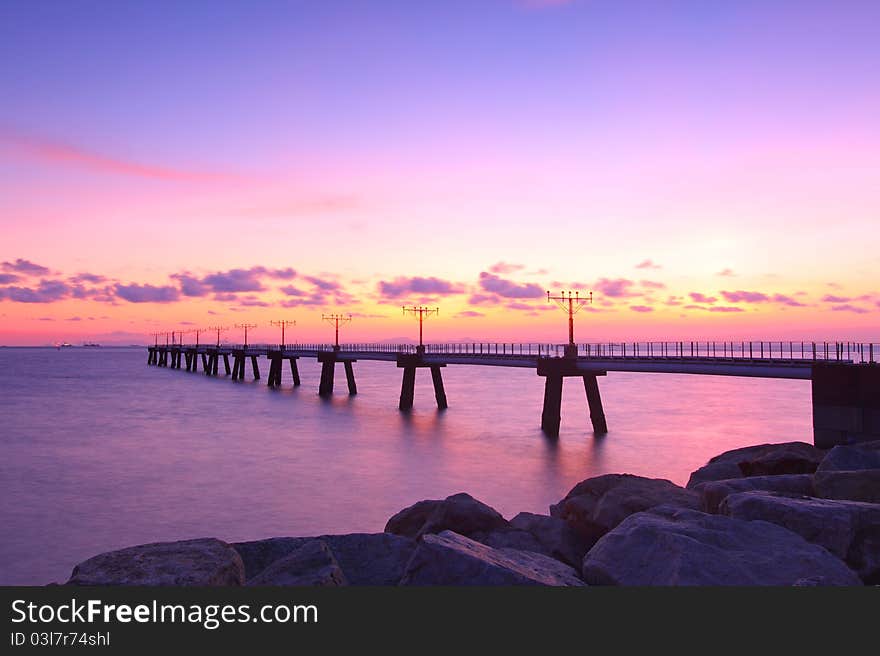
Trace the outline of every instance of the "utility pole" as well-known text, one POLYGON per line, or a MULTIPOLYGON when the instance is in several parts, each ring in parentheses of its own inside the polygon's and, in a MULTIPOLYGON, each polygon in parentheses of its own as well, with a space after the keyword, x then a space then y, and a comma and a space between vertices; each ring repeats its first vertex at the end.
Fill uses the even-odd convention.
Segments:
POLYGON ((280 326, 282 331, 281 345, 281 349, 283 352, 285 345, 285 330, 286 326, 296 326, 296 320, 280 320, 276 321, 272 320, 274 321, 270 321, 270 325, 276 326, 280 326))
POLYGON ((410 306, 412 307, 402 306, 403 315, 410 314, 419 318, 419 342, 418 353, 424 353, 423 336, 423 325, 425 318, 431 315, 439 315, 439 307, 431 308, 424 306, 410 306))
POLYGON ((322 320, 335 325, 335 339, 334 350, 340 350, 339 341, 339 326, 340 322, 345 323, 350 323, 352 320, 352 315, 332 314, 327 315, 322 315, 322 320))
POLYGON ((219 348, 220 344, 220 336, 221 332, 225 332, 230 329, 227 327, 215 326, 207 329, 211 331, 216 331, 216 347, 219 348))
POLYGON ((568 313, 569 343, 566 352, 566 357, 577 357, 577 350, 574 339, 574 315, 583 307, 587 304, 591 304, 593 295, 591 290, 588 296, 580 297, 578 291, 572 292, 562 292, 556 296, 551 296, 551 292, 547 290, 547 302, 555 301, 559 307, 568 313))
POLYGON ((235 328, 244 328, 244 348, 246 349, 248 345, 248 329, 257 327, 257 324, 249 324, 246 323, 242 324, 235 324, 235 328))
POLYGON ((197 348, 199 345, 199 337, 201 333, 205 332, 209 329, 200 328, 191 329, 186 332, 194 334, 196 338, 195 345, 197 348))

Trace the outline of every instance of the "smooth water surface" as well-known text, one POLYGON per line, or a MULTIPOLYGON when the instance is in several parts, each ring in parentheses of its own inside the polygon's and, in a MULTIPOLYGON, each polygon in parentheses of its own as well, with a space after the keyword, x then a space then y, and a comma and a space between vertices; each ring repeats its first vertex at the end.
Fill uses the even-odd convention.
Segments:
POLYGON ((65 582, 74 564, 97 553, 145 542, 212 536, 234 541, 284 535, 382 531, 388 516, 418 500, 466 491, 510 517, 521 510, 543 513, 581 479, 609 472, 626 472, 686 483, 689 473, 723 450, 762 442, 811 441, 810 382, 679 375, 614 373, 599 379, 610 433, 600 438, 593 437, 580 379, 566 381, 560 439, 548 440, 539 430, 543 383, 533 370, 454 365, 443 369, 450 409, 437 412, 428 370, 417 372, 415 411, 404 415, 397 410, 401 373, 393 363, 355 363, 359 395, 349 398, 341 365, 337 370, 337 394, 328 402, 317 397, 318 364, 301 359, 302 387, 293 389, 287 367, 281 391, 266 388, 267 362, 261 359, 262 380, 244 382, 146 366, 146 349, 24 349, 0 348, 0 526, 0 585, 65 582))

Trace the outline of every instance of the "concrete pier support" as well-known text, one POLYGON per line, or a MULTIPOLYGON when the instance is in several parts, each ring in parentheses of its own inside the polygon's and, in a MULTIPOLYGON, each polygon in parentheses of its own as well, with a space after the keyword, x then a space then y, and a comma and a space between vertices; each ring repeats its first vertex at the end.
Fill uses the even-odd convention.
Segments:
POLYGON ((448 409, 448 404, 442 377, 441 368, 436 365, 430 366, 436 402, 439 409, 448 409))
POLYGON ((192 351, 190 355, 191 363, 191 371, 195 373, 198 369, 198 361, 199 355, 196 351, 192 351))
POLYGON ((203 367, 203 371, 207 374, 209 370, 207 354, 203 353, 202 352, 201 357, 203 367))
POLYGON ((233 359, 232 380, 244 380, 246 359, 243 352, 233 352, 233 359))
POLYGON ((218 375, 219 353, 214 353, 213 358, 211 370, 211 375, 215 377, 218 375))
POLYGON ((436 364, 425 361, 422 353, 400 355, 397 359, 397 367, 403 369, 403 376, 399 406, 399 410, 408 410, 413 407, 416 370, 420 368, 429 368, 431 372, 436 402, 439 409, 448 409, 448 403, 442 379, 441 368, 447 366, 443 364, 436 364))
POLYGON ((562 387, 563 377, 560 375, 547 375, 545 381, 545 387, 541 425, 542 430, 547 434, 553 436, 558 436, 561 419, 561 409, 562 387))
POLYGON ((867 441, 880 440, 880 364, 851 365, 828 363, 817 363, 812 368, 812 403, 814 443, 817 447, 824 448, 867 441))
POLYGON ((329 359, 323 361, 319 386, 319 396, 331 396, 333 392, 335 369, 335 360, 329 359))
POLYGON ((252 370, 255 381, 260 379, 260 373, 257 358, 256 356, 251 356, 252 370))
POLYGON ((579 370, 577 361, 573 358, 542 358, 538 360, 537 374, 545 379, 545 387, 541 423, 542 429, 548 436, 558 437, 561 420, 561 405, 563 381, 565 377, 578 377, 582 378, 586 394, 590 417, 595 435, 603 435, 607 433, 607 426, 598 385, 597 377, 606 375, 606 371, 596 371, 586 372, 579 370))
POLYGON ((225 375, 230 375, 229 355, 227 354, 223 354, 224 365, 225 371, 225 375))
POLYGON ((353 370, 353 366, 351 361, 344 361, 344 366, 347 382, 349 393, 351 395, 357 395, 357 389, 353 370))
POLYGON ((594 375, 584 375, 583 381, 589 408, 590 418, 595 434, 599 435, 603 435, 607 433, 607 425, 598 385, 597 377, 594 375))
POLYGON ((281 385, 283 358, 282 360, 280 353, 270 352, 268 355, 270 365, 269 368, 267 384, 270 387, 280 387, 281 385))
POLYGON ((403 373, 402 384, 399 403, 399 409, 403 411, 409 410, 413 407, 414 397, 415 374, 416 370, 416 366, 404 366, 403 373))
POLYGON ((300 386, 301 382, 298 370, 297 359, 296 357, 289 358, 289 363, 294 386, 300 386))

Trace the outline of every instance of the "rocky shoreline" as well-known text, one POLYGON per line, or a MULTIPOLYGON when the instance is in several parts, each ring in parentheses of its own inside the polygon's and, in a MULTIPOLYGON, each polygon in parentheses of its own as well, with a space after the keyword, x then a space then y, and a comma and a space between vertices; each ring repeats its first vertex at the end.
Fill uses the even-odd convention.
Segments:
POLYGON ((880 584, 880 441, 823 449, 804 443, 765 444, 724 452, 693 473, 685 488, 665 480, 613 473, 581 481, 545 515, 521 512, 510 520, 464 492, 439 500, 422 500, 391 517, 382 533, 273 538, 232 544, 213 538, 149 544, 101 554, 74 567, 67 585, 286 586, 402 585, 539 585, 562 586, 611 585, 759 585, 794 586, 880 584))

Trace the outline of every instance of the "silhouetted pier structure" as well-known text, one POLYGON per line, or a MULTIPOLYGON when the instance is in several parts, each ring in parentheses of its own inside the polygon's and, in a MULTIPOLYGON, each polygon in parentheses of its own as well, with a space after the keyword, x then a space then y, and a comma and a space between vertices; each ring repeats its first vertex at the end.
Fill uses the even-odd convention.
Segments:
POLYGON ((590 418, 596 435, 608 432, 597 378, 612 372, 666 373, 812 380, 814 441, 818 447, 880 438, 880 345, 848 342, 679 342, 590 343, 585 344, 466 343, 413 345, 371 344, 206 345, 165 344, 148 347, 148 365, 181 369, 184 361, 187 371, 196 372, 199 358, 205 375, 218 376, 219 362, 222 356, 225 373, 235 380, 244 380, 249 358, 254 379, 260 379, 258 358, 266 357, 269 361, 268 386, 280 387, 284 360, 289 361, 294 387, 301 384, 297 363, 299 358, 314 358, 322 364, 318 391, 321 396, 332 396, 336 363, 344 365, 349 394, 357 394, 353 364, 359 360, 394 362, 403 371, 399 407, 404 412, 414 406, 416 369, 430 369, 437 407, 445 410, 448 406, 441 369, 450 365, 496 366, 533 369, 546 380, 541 425, 546 434, 559 435, 562 391, 564 378, 582 379, 590 418))

